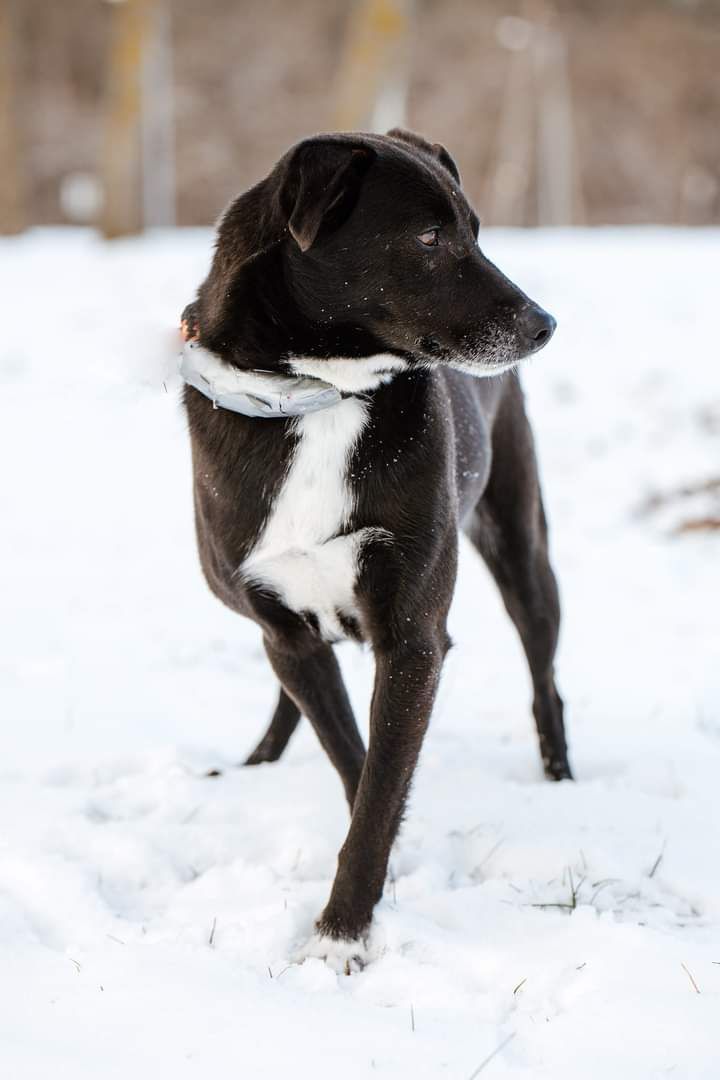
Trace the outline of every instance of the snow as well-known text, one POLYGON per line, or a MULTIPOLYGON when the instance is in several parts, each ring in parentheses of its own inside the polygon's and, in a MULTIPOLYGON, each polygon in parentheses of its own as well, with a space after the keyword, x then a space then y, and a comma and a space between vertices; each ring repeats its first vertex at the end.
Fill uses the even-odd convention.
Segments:
MULTIPOLYGON (((203 230, 167 233, 106 245, 89 232, 42 231, 0 241, 4 331, 0 349, 2 483, 0 701, 5 736, 0 779, 0 1064, 11 1079, 186 1076, 454 1078, 468 1080, 496 1047, 482 1077, 641 1080, 671 1075, 699 1080, 717 1076, 720 987, 720 645, 717 597, 720 556, 718 533, 674 533, 696 503, 639 513, 649 495, 717 475, 720 412, 717 346, 718 231, 606 230, 483 233, 487 254, 559 318, 557 337, 523 374, 541 462, 565 614, 558 672, 578 782, 553 785, 542 780, 521 651, 484 568, 465 546, 451 621, 452 651, 371 943, 372 960, 362 973, 341 976, 316 957, 296 963, 328 894, 347 819, 342 787, 305 721, 280 764, 234 769, 264 729, 276 694, 255 627, 223 609, 203 584, 194 549, 188 443, 175 387, 162 388, 174 326, 207 265, 211 236, 203 230)), ((369 700, 371 659, 350 644, 339 653, 362 724, 369 700)))

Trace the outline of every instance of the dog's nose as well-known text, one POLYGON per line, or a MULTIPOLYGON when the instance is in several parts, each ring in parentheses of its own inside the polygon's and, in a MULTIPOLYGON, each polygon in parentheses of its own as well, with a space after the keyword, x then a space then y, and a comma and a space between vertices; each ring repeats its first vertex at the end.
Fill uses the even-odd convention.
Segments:
POLYGON ((545 346, 551 338, 556 328, 556 321, 553 316, 538 306, 530 305, 524 309, 517 319, 517 328, 531 350, 535 351, 545 346))

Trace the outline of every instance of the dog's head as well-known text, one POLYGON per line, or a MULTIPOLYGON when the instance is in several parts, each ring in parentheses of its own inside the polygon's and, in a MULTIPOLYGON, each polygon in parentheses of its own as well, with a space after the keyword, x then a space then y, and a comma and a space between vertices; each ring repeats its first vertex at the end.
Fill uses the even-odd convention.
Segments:
POLYGON ((319 136, 302 141, 284 157, 269 177, 230 208, 220 226, 215 263, 207 284, 217 278, 215 292, 226 311, 237 292, 228 276, 247 274, 260 249, 274 249, 273 274, 281 273, 290 311, 274 310, 273 318, 290 322, 289 351, 317 357, 395 355, 412 365, 452 364, 478 375, 496 374, 542 348, 551 338, 556 322, 497 269, 478 248, 478 218, 462 192, 458 169, 444 147, 395 129, 385 136, 355 134, 319 136))

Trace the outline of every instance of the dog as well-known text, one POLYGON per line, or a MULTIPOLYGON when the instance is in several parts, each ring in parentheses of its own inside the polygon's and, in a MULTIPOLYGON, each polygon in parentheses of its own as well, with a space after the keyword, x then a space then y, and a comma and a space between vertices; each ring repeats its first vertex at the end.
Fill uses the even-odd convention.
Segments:
POLYGON ((220 220, 211 270, 181 319, 187 348, 184 398, 192 447, 196 527, 201 565, 210 588, 228 607, 258 623, 281 693, 269 727, 247 764, 278 760, 303 714, 309 719, 343 784, 352 817, 329 900, 316 925, 311 955, 345 958, 346 970, 364 963, 374 907, 383 892, 389 855, 401 821, 449 643, 446 622, 455 584, 459 530, 463 529, 493 574, 526 653, 534 690, 533 709, 545 773, 552 780, 572 779, 553 664, 560 616, 534 450, 520 383, 511 370, 550 341, 556 322, 483 256, 478 243, 479 220, 463 193, 457 166, 445 147, 396 128, 387 134, 330 134, 307 138, 285 154, 267 178, 233 201, 220 220), (344 637, 370 643, 376 667, 366 754, 332 646, 344 637))

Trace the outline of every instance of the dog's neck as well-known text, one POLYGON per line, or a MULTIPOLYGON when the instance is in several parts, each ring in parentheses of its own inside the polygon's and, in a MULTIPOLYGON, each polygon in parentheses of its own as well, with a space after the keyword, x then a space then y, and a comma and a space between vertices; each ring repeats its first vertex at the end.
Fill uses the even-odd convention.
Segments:
POLYGON ((214 406, 255 418, 288 418, 334 407, 347 396, 371 392, 392 379, 395 374, 408 366, 402 358, 386 353, 363 358, 319 358, 294 356, 287 360, 287 372, 257 369, 241 369, 228 365, 221 357, 194 341, 186 341, 182 350, 179 370, 184 381, 212 401, 214 406))

